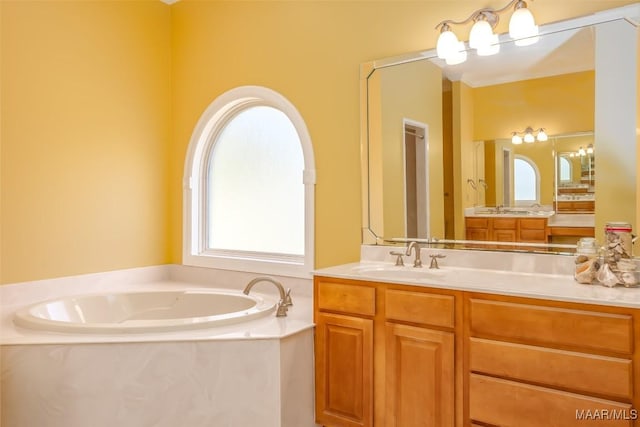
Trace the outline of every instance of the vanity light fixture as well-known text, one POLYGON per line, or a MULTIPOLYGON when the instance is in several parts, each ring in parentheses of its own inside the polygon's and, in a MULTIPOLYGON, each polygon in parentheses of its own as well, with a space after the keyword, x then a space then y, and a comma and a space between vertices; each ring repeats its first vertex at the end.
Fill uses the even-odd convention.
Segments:
POLYGON ((509 34, 517 46, 525 46, 538 42, 538 27, 535 23, 533 16, 529 10, 525 1, 521 0, 511 0, 507 5, 500 9, 484 8, 475 11, 466 19, 462 21, 444 20, 435 27, 440 30, 436 49, 438 57, 445 60, 448 65, 454 65, 465 61, 467 55, 464 43, 459 41, 451 29, 451 25, 463 25, 474 22, 469 35, 469 47, 475 49, 479 56, 493 55, 499 52, 500 47, 498 37, 493 31, 499 21, 499 15, 513 6, 514 11, 509 21, 509 34))
POLYGON ((586 149, 586 153, 589 154, 593 154, 594 151, 593 144, 589 144, 586 149))
POLYGON ((511 140, 513 144, 520 144, 524 141, 526 143, 532 143, 536 141, 544 142, 548 140, 548 136, 543 127, 535 130, 531 127, 527 127, 524 131, 518 132, 512 132, 512 138, 511 140))
POLYGON ((585 156, 586 154, 586 153, 585 149, 581 146, 580 146, 578 151, 578 155, 581 156, 585 156))

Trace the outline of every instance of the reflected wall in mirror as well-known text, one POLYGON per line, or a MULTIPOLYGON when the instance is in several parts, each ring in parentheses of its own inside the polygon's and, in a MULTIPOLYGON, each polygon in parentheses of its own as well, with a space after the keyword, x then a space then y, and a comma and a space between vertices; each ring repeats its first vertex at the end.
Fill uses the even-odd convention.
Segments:
POLYGON ((595 175, 596 157, 595 141, 592 133, 565 135, 554 138, 555 154, 555 185, 554 210, 559 213, 586 213, 593 214, 595 210, 596 199, 595 188, 596 179, 595 175))
MULTIPOLYGON (((605 222, 617 220, 636 223, 636 151, 638 56, 637 28, 629 20, 616 18, 640 15, 637 5, 573 20, 542 26, 539 44, 519 49, 501 35, 501 53, 495 56, 479 57, 470 52, 467 63, 448 67, 430 51, 374 62, 363 66, 363 134, 363 242, 381 244, 394 239, 436 238, 465 239, 469 235, 466 225, 467 217, 479 208, 488 209, 505 206, 514 209, 533 206, 553 223, 552 216, 566 207, 558 204, 576 180, 556 181, 556 165, 563 157, 553 153, 573 151, 561 145, 569 143, 569 135, 582 137, 588 131, 593 147, 598 146, 598 177, 596 181, 594 155, 590 162, 570 167, 576 173, 586 168, 588 195, 599 195, 593 213, 591 229, 603 227, 605 222), (407 151, 404 129, 407 122, 421 124, 425 130, 425 164, 423 185, 427 194, 428 213, 426 219, 411 206, 416 187, 408 188, 407 151), (537 166, 537 191, 525 197, 514 179, 523 158, 537 166), (529 127, 545 129, 551 136, 548 141, 514 145, 510 139, 512 133, 529 127), (418 232, 415 221, 429 224, 418 232)), ((545 227, 545 242, 552 242, 555 236, 545 227)))
MULTIPOLYGON (((544 142, 513 144, 511 139, 498 139, 494 141, 483 141, 484 160, 484 177, 478 178, 482 185, 476 193, 477 197, 474 206, 503 206, 530 207, 534 205, 541 205, 549 210, 569 212, 568 205, 558 207, 558 201, 568 201, 577 199, 588 200, 595 200, 595 144, 592 130, 573 134, 552 135, 544 142), (532 166, 533 175, 524 174, 519 181, 515 163, 519 160, 532 166)), ((594 214, 593 206, 588 212, 594 214)))

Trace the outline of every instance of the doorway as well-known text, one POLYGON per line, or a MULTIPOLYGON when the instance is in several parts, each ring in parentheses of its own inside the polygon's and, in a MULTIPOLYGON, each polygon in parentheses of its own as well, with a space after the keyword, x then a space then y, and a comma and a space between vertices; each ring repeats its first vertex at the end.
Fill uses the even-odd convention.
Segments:
POLYGON ((505 148, 503 148, 503 189, 503 206, 510 206, 512 198, 512 184, 513 180, 512 175, 512 166, 513 162, 512 157, 512 150, 505 148))
POLYGON ((403 122, 404 134, 403 138, 405 198, 405 229, 407 237, 428 238, 430 233, 429 224, 429 184, 428 175, 429 171, 428 160, 428 125, 405 119, 403 122))

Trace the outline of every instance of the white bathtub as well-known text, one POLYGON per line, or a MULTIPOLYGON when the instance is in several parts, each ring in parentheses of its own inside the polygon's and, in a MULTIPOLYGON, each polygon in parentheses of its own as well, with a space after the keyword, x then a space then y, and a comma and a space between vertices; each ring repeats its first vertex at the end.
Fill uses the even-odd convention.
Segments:
POLYGON ((41 302, 17 311, 13 321, 18 326, 37 330, 57 332, 104 334, 139 333, 186 330, 213 327, 252 320, 273 313, 277 304, 272 300, 266 300, 260 296, 246 295, 240 292, 217 289, 197 290, 153 291, 112 293, 72 296, 41 302))
POLYGON ((275 317, 274 306, 279 298, 277 290, 267 283, 258 285, 247 298, 241 291, 255 275, 242 272, 218 271, 181 266, 158 266, 0 286, 0 426, 95 427, 257 426, 266 427, 314 427, 313 394, 313 336, 311 279, 283 280, 292 290, 294 304, 285 317, 275 317))

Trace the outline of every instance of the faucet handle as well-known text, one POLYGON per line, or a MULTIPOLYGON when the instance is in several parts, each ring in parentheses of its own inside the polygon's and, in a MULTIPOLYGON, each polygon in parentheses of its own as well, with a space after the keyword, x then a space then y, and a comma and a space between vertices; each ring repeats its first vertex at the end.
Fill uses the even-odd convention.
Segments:
POLYGON ((395 256, 397 257, 396 259, 395 266, 404 266, 404 263, 403 258, 404 254, 403 252, 391 251, 390 250, 390 254, 395 256))
POLYGON ((286 295, 282 305, 284 305, 288 307, 293 305, 291 297, 291 288, 288 288, 286 292, 286 295))
POLYGON ((432 269, 439 269, 439 266, 437 260, 439 258, 445 258, 446 256, 447 255, 439 254, 429 254, 429 256, 431 259, 430 265, 429 268, 432 269))
POLYGON ((277 303, 276 317, 286 317, 287 315, 288 307, 284 300, 282 300, 277 303))

